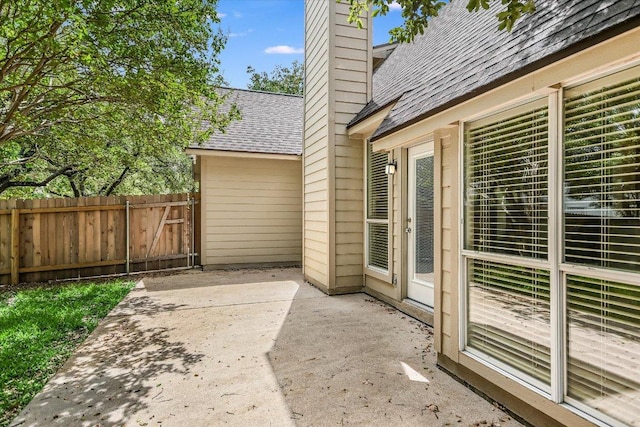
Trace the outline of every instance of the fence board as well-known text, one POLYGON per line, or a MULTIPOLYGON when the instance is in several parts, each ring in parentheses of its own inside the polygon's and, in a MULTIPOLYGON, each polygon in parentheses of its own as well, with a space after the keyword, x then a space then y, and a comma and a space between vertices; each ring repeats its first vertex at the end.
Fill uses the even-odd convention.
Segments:
MULTIPOLYGON (((10 240, 11 226, 10 222, 11 216, 11 211, 2 209, 0 212, 0 271, 4 271, 10 268, 10 240)), ((4 208, 6 204, 4 201, 1 201, 0 208, 4 208)))
MULTIPOLYGON (((35 221, 35 217, 40 215, 31 212, 19 216, 20 227, 19 236, 20 242, 20 265, 34 265, 34 234, 33 225, 35 221)), ((21 208, 30 209, 34 207, 33 200, 24 200, 21 208)))
MULTIPOLYGON (((102 262, 102 220, 101 222, 102 214, 101 216, 102 211, 94 211, 94 222, 93 251, 92 262, 102 262)), ((100 275, 100 269, 96 268, 92 268, 89 274, 94 275, 100 275)), ((101 197, 94 197, 93 200, 94 205, 101 205, 101 197)))
MULTIPOLYGON (((64 211, 59 213, 60 221, 58 225, 61 232, 65 239, 59 259, 64 260, 60 263, 66 263, 73 264, 74 262, 72 259, 72 251, 74 243, 70 225, 74 213, 68 211, 64 211)), ((64 199, 64 208, 67 209, 70 205, 72 201, 69 199, 64 199)))
POLYGON ((11 282, 16 283, 19 278, 20 243, 19 239, 20 233, 20 220, 19 215, 17 210, 13 210, 11 216, 11 282))
POLYGON ((184 194, 171 195, 135 196, 26 200, 0 200, 0 285, 9 284, 18 278, 24 281, 36 281, 53 280, 64 278, 109 275, 125 272, 127 247, 125 203, 128 199, 131 204, 129 230, 131 272, 187 266, 193 230, 191 226, 189 199, 194 196, 184 194), (18 262, 11 262, 15 249, 18 253, 18 262))
MULTIPOLYGON (((33 262, 30 264, 36 267, 40 267, 42 264, 43 241, 46 245, 46 235, 42 236, 41 224, 42 222, 41 218, 41 214, 37 214, 33 213, 33 217, 32 228, 33 246, 32 250, 33 254, 33 262)), ((32 207, 35 208, 39 208, 41 204, 42 200, 33 200, 32 207)), ((36 280, 40 280, 39 274, 33 279, 36 280)))

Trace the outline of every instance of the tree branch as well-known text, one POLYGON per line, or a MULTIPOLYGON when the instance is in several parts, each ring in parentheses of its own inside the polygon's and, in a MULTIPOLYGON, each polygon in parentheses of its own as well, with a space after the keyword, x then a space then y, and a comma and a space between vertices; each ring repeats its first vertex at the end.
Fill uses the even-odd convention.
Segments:
POLYGON ((9 188, 20 187, 43 187, 49 184, 51 181, 59 176, 64 175, 73 169, 71 166, 68 166, 52 173, 49 177, 41 181, 11 181, 9 178, 0 183, 0 194, 9 189, 9 188))
MULTIPOLYGON (((123 181, 126 176, 130 170, 130 166, 126 166, 120 175, 108 188, 103 194, 106 196, 110 196, 113 192, 123 181)), ((102 194, 102 189, 101 192, 102 194)))

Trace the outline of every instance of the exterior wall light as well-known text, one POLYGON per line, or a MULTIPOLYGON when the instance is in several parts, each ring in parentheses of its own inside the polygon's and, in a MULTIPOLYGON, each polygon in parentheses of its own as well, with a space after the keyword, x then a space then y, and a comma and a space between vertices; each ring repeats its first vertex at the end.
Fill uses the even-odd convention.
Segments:
POLYGON ((395 161, 387 164, 385 168, 385 173, 388 175, 393 175, 395 174, 397 169, 397 165, 395 161))

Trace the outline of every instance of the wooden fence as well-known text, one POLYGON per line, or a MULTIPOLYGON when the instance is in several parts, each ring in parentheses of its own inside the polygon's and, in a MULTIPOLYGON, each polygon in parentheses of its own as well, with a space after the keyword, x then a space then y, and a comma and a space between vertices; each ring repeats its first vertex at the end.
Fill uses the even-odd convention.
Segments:
POLYGON ((199 210, 193 196, 188 194, 102 197, 29 200, 0 200, 0 284, 4 284, 120 274, 194 266, 198 261, 195 250, 199 245, 196 236, 195 224, 199 223, 199 210))

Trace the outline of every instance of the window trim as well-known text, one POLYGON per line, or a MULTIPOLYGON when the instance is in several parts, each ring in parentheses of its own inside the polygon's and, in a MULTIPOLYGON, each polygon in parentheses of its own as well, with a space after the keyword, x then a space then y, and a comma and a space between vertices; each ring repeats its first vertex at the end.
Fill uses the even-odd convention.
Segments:
MULTIPOLYGON (((458 121, 458 136, 460 143, 458 153, 458 179, 461 187, 458 193, 458 278, 458 310, 459 314, 458 333, 459 352, 472 360, 508 377, 521 386, 534 391, 542 396, 597 425, 623 426, 622 422, 598 410, 568 396, 567 391, 568 382, 567 351, 568 334, 567 327, 567 295, 566 284, 568 275, 575 275, 633 285, 637 285, 640 273, 564 262, 564 198, 563 194, 564 176, 564 91, 640 66, 640 58, 631 59, 595 69, 549 87, 545 94, 548 98, 549 113, 548 134, 549 154, 548 165, 549 181, 548 190, 549 204, 548 259, 543 261, 549 265, 550 281, 551 335, 551 374, 550 395, 537 387, 535 382, 528 381, 524 373, 504 365, 499 361, 492 361, 489 355, 466 346, 468 317, 467 260, 471 258, 493 261, 509 261, 509 256, 481 253, 465 249, 465 227, 466 215, 464 187, 466 182, 465 171, 465 123, 484 118, 521 105, 541 97, 539 92, 525 99, 519 98, 508 104, 502 104, 458 121)), ((518 258, 518 264, 543 267, 543 263, 518 258)))
MULTIPOLYGON (((369 196, 368 183, 369 175, 368 177, 369 147, 374 152, 373 147, 369 139, 364 140, 364 162, 363 166, 364 174, 364 230, 364 253, 363 262, 364 274, 370 276, 388 283, 392 283, 393 261, 393 256, 392 252, 393 244, 393 223, 392 219, 393 213, 393 179, 387 175, 387 219, 385 220, 368 218, 368 204, 369 196), (387 260, 388 269, 385 270, 378 267, 369 265, 369 250, 370 246, 369 237, 369 224, 387 224, 387 260)), ((387 151, 387 163, 390 161, 391 153, 387 151)))
MULTIPOLYGON (((460 322, 458 326, 459 332, 459 346, 460 352, 486 366, 509 377, 517 383, 557 403, 562 402, 562 395, 558 396, 558 361, 553 352, 553 348, 556 343, 559 328, 552 323, 553 317, 550 320, 551 347, 550 368, 550 385, 545 384, 529 375, 495 359, 482 351, 467 347, 468 299, 467 280, 468 276, 467 261, 473 259, 496 262, 532 268, 539 268, 549 271, 550 289, 550 297, 561 288, 558 283, 559 277, 553 267, 552 262, 558 255, 556 245, 551 239, 552 232, 557 232, 557 222, 553 216, 557 207, 548 202, 547 210, 548 219, 547 254, 546 259, 540 259, 495 253, 483 252, 465 249, 465 243, 467 216, 466 212, 464 187, 466 183, 465 168, 465 125, 469 122, 480 120, 504 113, 510 110, 518 109, 530 103, 546 99, 548 111, 547 125, 548 169, 549 178, 547 184, 548 198, 550 202, 557 191, 555 189, 559 184, 552 182, 553 173, 559 173, 551 168, 557 167, 557 159, 552 160, 551 157, 555 157, 554 143, 558 146, 557 139, 560 135, 556 121, 562 111, 553 99, 557 99, 559 90, 555 88, 550 88, 545 94, 535 93, 529 97, 516 100, 512 103, 477 114, 459 122, 460 149, 458 155, 460 188, 459 195, 459 257, 459 304, 460 322), (551 127, 556 124, 556 129, 551 127)), ((550 300, 551 317, 553 315, 553 302, 550 300)))

